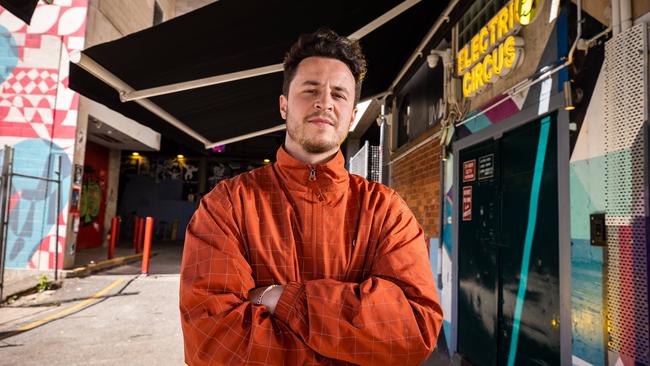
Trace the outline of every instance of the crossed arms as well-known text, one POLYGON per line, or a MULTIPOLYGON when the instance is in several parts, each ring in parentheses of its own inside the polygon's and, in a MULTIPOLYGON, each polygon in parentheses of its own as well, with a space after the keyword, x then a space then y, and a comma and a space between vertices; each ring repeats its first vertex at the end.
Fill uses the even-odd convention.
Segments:
POLYGON ((185 347, 185 359, 188 365, 285 364, 289 365, 312 364, 346 364, 417 365, 423 362, 434 349, 442 321, 442 312, 439 305, 422 230, 403 202, 397 196, 391 200, 378 248, 368 275, 361 283, 344 282, 328 279, 284 283, 282 288, 274 288, 266 301, 277 302, 257 305, 256 300, 261 289, 257 289, 250 264, 246 261, 246 250, 227 191, 216 190, 203 199, 187 230, 181 275, 180 305, 185 347))

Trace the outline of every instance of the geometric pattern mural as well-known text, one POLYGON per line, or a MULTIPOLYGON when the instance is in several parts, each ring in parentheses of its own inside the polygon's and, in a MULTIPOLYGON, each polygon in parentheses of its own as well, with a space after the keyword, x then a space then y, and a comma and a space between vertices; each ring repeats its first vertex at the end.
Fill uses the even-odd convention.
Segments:
POLYGON ((51 198, 57 191, 55 184, 15 177, 11 194, 7 249, 7 266, 17 268, 54 269, 54 254, 58 244, 59 265, 63 265, 63 260, 70 191, 70 169, 75 143, 79 96, 68 87, 69 64, 69 53, 84 48, 88 0, 56 0, 50 5, 39 2, 29 26, 4 9, 0 7, 0 144, 14 146, 14 172, 54 178, 54 163, 61 155, 62 165, 61 210, 54 215, 55 203, 51 198), (59 231, 59 243, 55 240, 57 226, 59 231))
POLYGON ((646 225, 643 145, 647 143, 644 138, 643 127, 647 113, 647 43, 644 26, 638 26, 618 34, 605 44, 605 60, 592 95, 571 159, 570 171, 572 270, 573 364, 578 365, 648 365, 648 310, 646 225), (589 215, 596 212, 606 212, 607 244, 604 248, 590 244, 589 215))

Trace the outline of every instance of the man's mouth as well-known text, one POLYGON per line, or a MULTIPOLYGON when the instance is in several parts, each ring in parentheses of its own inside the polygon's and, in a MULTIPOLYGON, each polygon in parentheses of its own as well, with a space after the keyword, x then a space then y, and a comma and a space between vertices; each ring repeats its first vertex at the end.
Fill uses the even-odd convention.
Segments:
POLYGON ((312 117, 314 118, 309 118, 308 121, 310 123, 321 124, 325 124, 329 125, 334 126, 334 124, 330 119, 321 117, 312 117))

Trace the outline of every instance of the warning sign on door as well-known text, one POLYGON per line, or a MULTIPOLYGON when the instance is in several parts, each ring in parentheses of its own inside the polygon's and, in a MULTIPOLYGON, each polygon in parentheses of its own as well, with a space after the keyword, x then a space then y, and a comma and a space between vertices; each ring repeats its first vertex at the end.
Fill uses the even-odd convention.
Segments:
POLYGON ((464 183, 468 182, 472 182, 476 180, 476 159, 472 159, 472 160, 465 161, 463 164, 463 181, 464 183))
POLYGON ((490 154, 480 157, 478 160, 478 179, 480 180, 489 179, 494 177, 494 154, 490 154))
POLYGON ((462 207, 462 221, 472 221, 472 186, 463 186, 462 207))

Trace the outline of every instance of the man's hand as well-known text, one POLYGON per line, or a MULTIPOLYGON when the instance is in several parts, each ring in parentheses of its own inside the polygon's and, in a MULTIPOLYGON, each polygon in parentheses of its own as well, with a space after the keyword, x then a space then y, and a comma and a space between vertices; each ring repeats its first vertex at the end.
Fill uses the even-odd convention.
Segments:
MULTIPOLYGON (((277 285, 265 293, 261 301, 261 305, 266 306, 267 310, 272 314, 274 313, 277 303, 284 290, 284 285, 277 285)), ((269 286, 266 286, 253 289, 249 291, 248 300, 256 304, 262 294, 269 286)))

